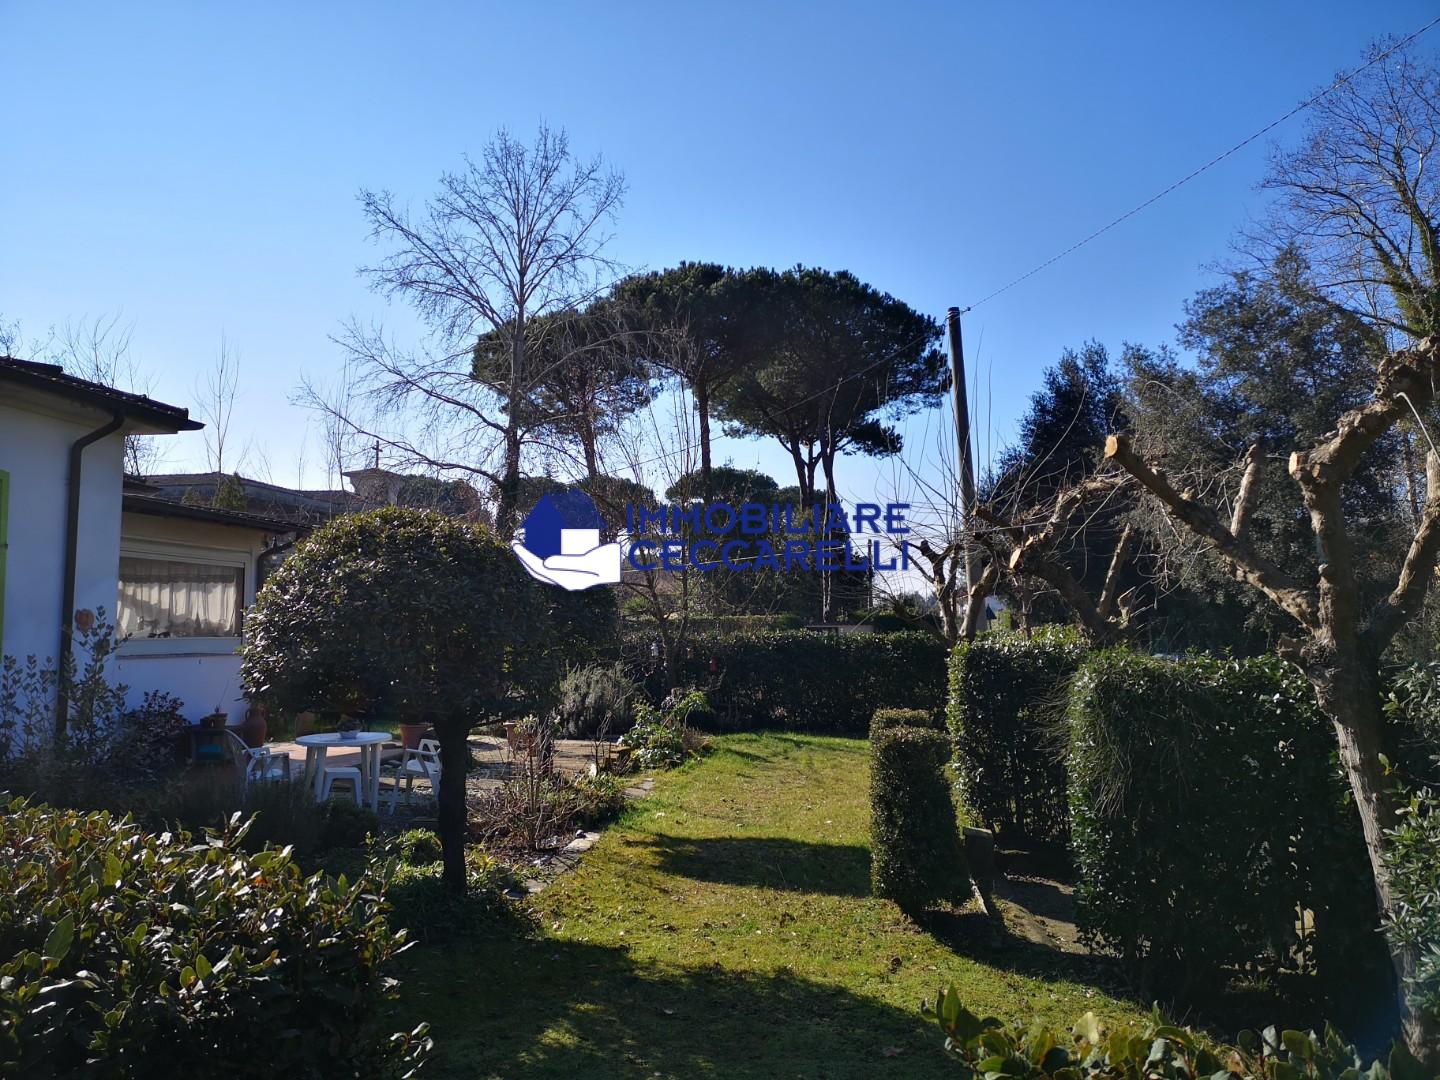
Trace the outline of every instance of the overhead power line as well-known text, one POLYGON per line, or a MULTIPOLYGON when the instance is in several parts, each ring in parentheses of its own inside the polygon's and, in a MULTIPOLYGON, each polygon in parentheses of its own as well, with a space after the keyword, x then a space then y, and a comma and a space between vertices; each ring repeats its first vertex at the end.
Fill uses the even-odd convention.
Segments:
POLYGON ((1437 17, 1380 53, 1353 71, 1343 75, 1329 86, 1168 186, 1078 241, 962 309, 962 313, 968 312, 1011 289, 1053 265, 1149 207, 1265 135, 1272 130, 1324 98, 1372 66, 1384 60, 1440 23, 1437 17))

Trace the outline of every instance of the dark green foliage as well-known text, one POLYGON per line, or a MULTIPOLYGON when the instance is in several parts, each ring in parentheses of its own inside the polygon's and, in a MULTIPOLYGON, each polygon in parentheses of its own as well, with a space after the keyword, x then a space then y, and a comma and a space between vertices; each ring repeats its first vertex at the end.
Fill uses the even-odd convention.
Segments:
POLYGON ((877 732, 891 728, 905 726, 924 728, 937 728, 941 726, 935 714, 919 709, 895 708, 887 707, 876 709, 872 716, 870 726, 870 735, 872 739, 877 732))
POLYGON ((1385 1080, 1423 1080, 1429 1075, 1398 1042, 1391 1050, 1387 1065, 1376 1060, 1366 1070, 1354 1046, 1347 1044, 1329 1027, 1323 1035, 1268 1027, 1262 1032, 1242 1031, 1233 1047, 1216 1044, 1203 1034, 1168 1023, 1157 1011, 1143 1021, 1108 1028, 1088 1011, 1066 1032, 1038 1022, 1005 1024, 993 1017, 979 1017, 964 1006, 953 985, 923 1010, 945 1031, 945 1050, 956 1059, 962 1076, 1012 1080, 1132 1080, 1137 1077, 1164 1080, 1385 1080))
POLYGON ((457 890, 464 887, 465 776, 469 760, 466 734, 486 716, 518 709, 523 695, 548 691, 591 631, 614 617, 612 590, 590 590, 599 598, 547 587, 529 578, 503 543, 484 526, 457 521, 435 512, 388 508, 338 517, 303 541, 260 591, 248 619, 241 676, 248 691, 281 711, 338 711, 355 716, 383 714, 430 718, 440 741, 443 777, 437 802, 448 880, 457 890))
POLYGON ((949 741, 941 730, 910 727, 890 727, 877 732, 871 739, 871 882, 874 895, 894 901, 912 916, 938 904, 964 901, 970 894, 970 885, 953 804, 944 771, 949 755, 949 741))
POLYGON ((338 711, 360 716, 382 709, 418 717, 429 711, 475 713, 501 708, 515 675, 540 675, 533 669, 548 647, 546 614, 554 591, 528 578, 505 546, 483 526, 460 522, 435 512, 389 508, 339 517, 299 544, 290 558, 268 579, 248 617, 241 679, 249 690, 282 711, 338 711))
POLYGON ((1015 631, 993 631, 954 648, 951 658, 948 720, 955 747, 955 764, 965 806, 978 822, 1009 837, 1016 835, 1039 841, 1065 841, 1069 832, 1064 714, 1069 680, 1086 655, 1086 646, 1076 630, 1059 627, 1042 627, 1030 639, 1015 631))
POLYGON ((304 876, 284 851, 244 854, 236 831, 196 845, 187 834, 156 836, 108 813, 64 811, 13 803, 0 812, 0 1071, 8 1076, 152 1077, 162 1052, 166 1075, 207 1075, 246 1061, 294 1077, 383 1076, 416 1062, 429 1045, 423 1031, 388 1039, 374 1030, 379 1006, 393 991, 385 970, 404 943, 385 918, 381 871, 351 883, 304 876))
POLYGON ((704 725, 719 731, 756 730, 767 728, 857 734, 865 732, 877 707, 917 708, 937 715, 944 702, 944 642, 924 633, 831 635, 804 631, 774 631, 745 636, 709 637, 696 640, 684 664, 682 682, 708 686, 715 716, 704 725))
POLYGON ((1401 809, 1399 826, 1389 832, 1389 845, 1386 856, 1392 875, 1393 904, 1385 928, 1391 940, 1415 949, 1419 958, 1412 982, 1415 993, 1414 1004, 1433 1018, 1440 1019, 1440 807, 1432 791, 1425 789, 1415 793, 1401 809))
POLYGON ((1359 821, 1336 762, 1333 733, 1315 705, 1313 692, 1298 670, 1273 656, 1241 661, 1198 656, 1172 661, 1115 650, 1094 655, 1074 677, 1070 704, 1072 849, 1079 874, 1077 921, 1090 944, 1120 954, 1144 995, 1161 994, 1174 1001, 1214 988, 1224 969, 1247 965, 1261 974, 1278 972, 1298 949, 1326 986, 1362 992, 1370 979, 1383 977, 1385 965, 1359 821), (1313 911, 1313 929, 1301 938, 1296 931, 1297 908, 1313 911))

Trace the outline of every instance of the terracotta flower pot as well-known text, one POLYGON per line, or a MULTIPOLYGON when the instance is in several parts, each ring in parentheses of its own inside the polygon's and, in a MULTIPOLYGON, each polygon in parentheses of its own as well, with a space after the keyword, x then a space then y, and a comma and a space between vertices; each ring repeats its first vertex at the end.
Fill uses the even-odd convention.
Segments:
POLYGON ((203 717, 201 721, 202 727, 209 729, 223 729, 227 726, 229 718, 226 712, 217 711, 203 717))
POLYGON ((431 726, 429 723, 421 722, 417 723, 400 723, 401 740, 404 748, 408 750, 418 749, 419 743, 431 726))

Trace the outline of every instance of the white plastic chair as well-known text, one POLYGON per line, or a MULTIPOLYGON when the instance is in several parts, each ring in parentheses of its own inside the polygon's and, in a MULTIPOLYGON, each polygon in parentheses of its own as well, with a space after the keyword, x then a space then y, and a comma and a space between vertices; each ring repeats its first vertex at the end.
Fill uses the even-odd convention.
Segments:
POLYGON ((255 748, 249 747, 238 735, 227 729, 225 733, 225 744, 232 762, 242 770, 243 785, 247 788, 253 782, 288 782, 291 778, 291 761, 288 754, 276 754, 267 746, 255 748))
POLYGON ((354 766, 326 766, 323 771, 320 799, 323 803, 330 798, 333 785, 337 780, 349 783, 357 806, 363 806, 363 778, 361 770, 354 766))
POLYGON ((390 792, 389 813, 394 814, 403 782, 407 806, 410 801, 415 779, 421 779, 429 781, 431 798, 438 800, 441 771, 439 742, 433 739, 421 739, 418 749, 406 749, 393 769, 392 784, 390 792))

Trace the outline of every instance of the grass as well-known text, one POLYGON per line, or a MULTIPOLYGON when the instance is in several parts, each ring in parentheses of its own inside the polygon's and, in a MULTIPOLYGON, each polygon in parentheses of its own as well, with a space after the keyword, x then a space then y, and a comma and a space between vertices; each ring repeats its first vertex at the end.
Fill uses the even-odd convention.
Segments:
POLYGON ((939 1029, 919 1015, 918 1004, 952 981, 972 1009, 1004 1018, 1037 1015, 1067 1025, 1088 1009, 1113 1019, 1136 1011, 1085 982, 1097 973, 1091 962, 997 935, 977 912, 952 913, 924 931, 868 892, 867 748, 864 740, 768 734, 722 737, 704 759, 658 777, 653 795, 630 808, 579 865, 534 899, 539 929, 530 936, 507 927, 443 950, 422 946, 408 954, 398 1023, 430 1019, 438 1050, 426 1077, 950 1077, 958 1068, 944 1057, 939 1029))

